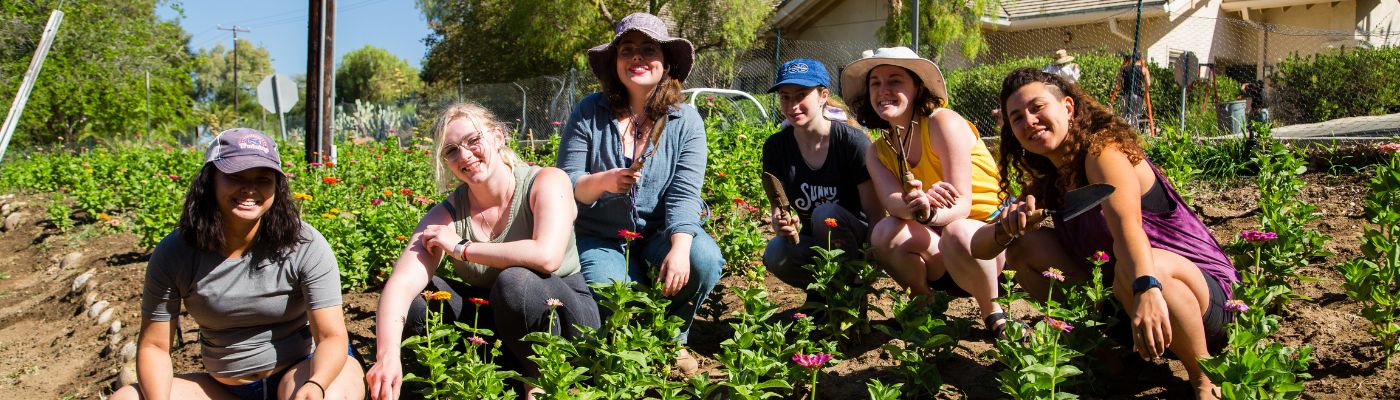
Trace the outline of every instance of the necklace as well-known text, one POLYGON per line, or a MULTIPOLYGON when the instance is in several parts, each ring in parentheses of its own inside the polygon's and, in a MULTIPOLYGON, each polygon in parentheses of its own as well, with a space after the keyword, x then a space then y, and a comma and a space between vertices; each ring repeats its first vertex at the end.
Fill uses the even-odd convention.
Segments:
MULTIPOLYGON (((471 214, 468 219, 470 223, 469 229, 474 229, 478 227, 481 235, 477 236, 487 241, 492 241, 500 233, 495 230, 502 226, 501 220, 511 205, 511 201, 515 191, 515 185, 510 185, 505 192, 504 200, 500 204, 483 208, 471 214), (488 212, 494 210, 494 215, 489 215, 488 212)), ((471 212, 470 196, 468 196, 468 212, 471 212)), ((475 232, 468 232, 475 236, 475 232)))
MULTIPOLYGON (((643 141, 647 138, 643 133, 646 131, 642 122, 636 115, 636 114, 629 106, 627 119, 629 120, 627 130, 632 131, 630 136, 632 147, 632 158, 635 158, 640 153, 641 147, 644 143, 643 141)), ((629 138, 625 133, 620 133, 625 138, 629 138)))

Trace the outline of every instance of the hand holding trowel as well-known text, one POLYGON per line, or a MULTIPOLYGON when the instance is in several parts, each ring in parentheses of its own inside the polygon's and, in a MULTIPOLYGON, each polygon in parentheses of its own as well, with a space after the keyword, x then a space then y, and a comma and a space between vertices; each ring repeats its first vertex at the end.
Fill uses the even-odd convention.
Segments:
MULTIPOLYGON (((762 186, 765 194, 768 199, 770 204, 778 209, 778 217, 785 221, 789 225, 793 226, 795 230, 800 230, 800 222, 794 213, 791 212, 790 203, 786 195, 781 181, 774 175, 768 172, 762 172, 762 186)), ((793 244, 798 244, 799 240, 797 235, 783 237, 793 244)))
MULTIPOLYGON (((915 178, 908 163, 908 159, 906 151, 910 136, 903 127, 895 126, 882 137, 880 141, 891 149, 896 159, 895 174, 901 183, 904 194, 916 189, 912 183, 915 178)), ((916 221, 924 221, 928 219, 928 212, 921 210, 915 212, 914 217, 916 221)), ((924 189, 920 186, 919 190, 924 189)))
POLYGON ((994 240, 1003 246, 1026 232, 1034 229, 1048 217, 1058 216, 1065 221, 1072 220, 1097 206, 1110 197, 1116 188, 1108 184, 1097 183, 1073 190, 1065 194, 1062 208, 1056 209, 1034 208, 1033 202, 1021 205, 1020 213, 1013 214, 1013 210, 1005 209, 1006 213, 996 225, 994 240), (1020 233, 1013 236, 1008 229, 1008 224, 1019 224, 1022 215, 1024 218, 1024 226, 1020 229, 1020 233))

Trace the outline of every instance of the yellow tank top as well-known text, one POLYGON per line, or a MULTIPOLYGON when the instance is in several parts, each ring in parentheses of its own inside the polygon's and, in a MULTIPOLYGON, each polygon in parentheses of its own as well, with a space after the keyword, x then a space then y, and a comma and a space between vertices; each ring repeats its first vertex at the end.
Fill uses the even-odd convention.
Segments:
MULTIPOLYGON (((969 218, 982 221, 988 220, 996 211, 1002 200, 999 183, 1000 178, 995 161, 979 135, 976 126, 969 123, 974 140, 972 151, 972 203, 969 218)), ((943 180, 943 168, 941 160, 935 153, 929 143, 928 134, 929 118, 925 117, 919 119, 919 126, 922 126, 921 149, 922 154, 919 164, 912 166, 912 174, 926 186, 943 180)), ((877 155, 882 165, 891 172, 897 171, 895 154, 888 146, 877 145, 877 155)))

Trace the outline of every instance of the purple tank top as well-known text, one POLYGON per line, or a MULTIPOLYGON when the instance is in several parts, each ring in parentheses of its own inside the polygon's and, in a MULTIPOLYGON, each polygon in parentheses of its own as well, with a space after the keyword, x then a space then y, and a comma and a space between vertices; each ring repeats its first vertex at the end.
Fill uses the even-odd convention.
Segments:
MULTIPOLYGON (((1186 205, 1172 185, 1155 166, 1148 162, 1156 178, 1162 184, 1171 203, 1170 211, 1158 212, 1142 210, 1143 228, 1152 247, 1176 253, 1193 262, 1209 277, 1218 280, 1228 299, 1232 297, 1232 284, 1240 279, 1240 275, 1206 226, 1186 205)), ((1068 222, 1061 220, 1057 215, 1054 219, 1056 235, 1073 256, 1085 259, 1102 250, 1110 256, 1110 261, 1103 272, 1106 277, 1111 277, 1113 273, 1112 267, 1117 258, 1113 253, 1113 240, 1101 207, 1097 207, 1068 222)))

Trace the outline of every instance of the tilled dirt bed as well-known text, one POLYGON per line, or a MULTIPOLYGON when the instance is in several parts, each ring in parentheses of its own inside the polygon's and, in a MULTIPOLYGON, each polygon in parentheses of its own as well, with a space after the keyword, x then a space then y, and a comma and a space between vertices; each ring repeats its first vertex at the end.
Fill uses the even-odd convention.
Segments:
MULTIPOLYGON (((138 247, 134 234, 114 233, 98 225, 82 225, 62 233, 44 220, 43 195, 18 194, 2 202, 23 215, 12 229, 0 234, 0 398, 51 399, 97 399, 112 391, 120 371, 123 345, 135 337, 139 321, 140 291, 149 250, 138 247), (89 317, 88 298, 107 302, 108 315, 89 317), (93 271, 86 290, 73 291, 75 277, 93 271), (114 320, 122 325, 112 333, 114 320)), ((1316 204, 1323 217, 1311 226, 1332 238, 1326 249, 1335 254, 1306 268, 1302 274, 1316 279, 1296 283, 1295 290, 1311 299, 1292 303, 1284 314, 1281 331, 1273 338, 1289 345, 1312 345, 1314 359, 1304 397, 1323 399, 1395 398, 1400 387, 1400 368, 1385 370, 1379 347, 1366 331, 1370 323, 1355 314, 1360 307, 1345 296, 1336 266, 1357 256, 1364 219, 1362 202, 1368 191, 1364 175, 1307 174, 1303 200, 1316 204)), ((821 398, 839 399, 866 398, 865 383, 873 378, 894 383, 893 361, 879 348, 891 340, 877 331, 844 348, 845 358, 824 370, 818 392, 821 398)), ((1242 230, 1257 228, 1257 193, 1252 180, 1243 179, 1227 182, 1206 182, 1187 185, 1197 209, 1222 243, 1230 240, 1242 230)), ((995 363, 979 355, 992 348, 982 331, 976 329, 960 342, 954 358, 942 365, 946 398, 998 398, 995 363)), ((1179 361, 1128 362, 1119 375, 1109 377, 1104 398, 1191 398, 1179 361)), ((346 293, 348 326, 355 346, 372 361, 374 343, 373 320, 378 291, 346 293)), ((727 320, 700 319, 695 324, 690 344, 708 371, 720 368, 712 357, 732 331, 727 320)), ((185 317, 181 334, 186 344, 174 350, 175 367, 178 372, 200 371, 196 341, 197 325, 185 317)), ((784 309, 795 309, 803 300, 803 292, 768 277, 768 290, 784 309)), ((957 299, 950 308, 950 314, 974 319, 977 313, 971 299, 957 299)), ((726 293, 720 307, 737 310, 739 302, 733 293, 726 293)), ((726 277, 722 284, 733 287, 742 283, 738 277, 726 277)), ((1026 316, 1029 308, 1019 304, 1012 314, 1026 316)), ((889 309, 888 298, 875 299, 878 308, 889 309)), ((886 318, 872 312, 873 323, 882 323, 886 318)), ((886 278, 877 284, 887 287, 893 284, 886 278)))

